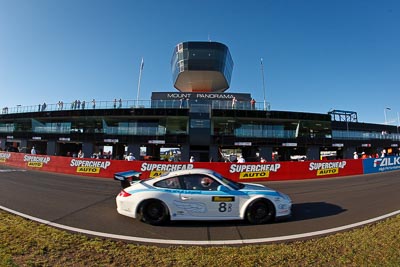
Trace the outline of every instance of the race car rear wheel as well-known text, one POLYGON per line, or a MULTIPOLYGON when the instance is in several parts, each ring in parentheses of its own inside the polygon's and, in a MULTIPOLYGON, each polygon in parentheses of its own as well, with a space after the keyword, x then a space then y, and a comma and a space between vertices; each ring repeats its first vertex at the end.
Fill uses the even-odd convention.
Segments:
POLYGON ((246 220, 252 224, 261 224, 266 223, 274 219, 275 215, 275 209, 273 204, 268 200, 262 199, 264 200, 256 200, 254 201, 247 207, 246 212, 246 220))
POLYGON ((140 214, 140 219, 144 222, 154 225, 160 225, 165 223, 169 219, 169 215, 168 210, 164 203, 158 200, 152 199, 153 200, 148 200, 143 203, 140 207, 139 216, 140 214))

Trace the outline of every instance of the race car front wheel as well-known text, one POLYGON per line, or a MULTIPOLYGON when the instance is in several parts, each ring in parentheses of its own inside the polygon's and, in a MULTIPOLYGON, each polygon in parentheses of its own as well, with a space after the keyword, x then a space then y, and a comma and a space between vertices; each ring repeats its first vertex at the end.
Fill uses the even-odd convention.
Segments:
POLYGON ((246 213, 246 220, 252 224, 261 224, 266 223, 270 221, 274 218, 275 214, 275 210, 273 205, 270 201, 265 199, 260 199, 262 200, 256 200, 251 203, 247 208, 246 213))
POLYGON ((141 205, 139 214, 142 221, 148 223, 152 225, 161 225, 165 223, 169 219, 169 215, 168 210, 164 203, 158 200, 152 199, 153 200, 148 200, 143 203, 141 205))

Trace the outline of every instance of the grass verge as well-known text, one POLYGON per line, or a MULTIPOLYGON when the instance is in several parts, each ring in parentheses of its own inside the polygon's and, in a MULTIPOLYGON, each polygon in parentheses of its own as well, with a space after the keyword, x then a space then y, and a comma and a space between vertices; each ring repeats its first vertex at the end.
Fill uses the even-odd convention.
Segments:
POLYGON ((0 266, 165 266, 309 266, 400 266, 400 215, 365 227, 312 240, 282 244, 236 246, 236 247, 221 246, 217 247, 185 247, 181 246, 161 247, 130 244, 125 242, 93 238, 56 229, 5 212, 0 210, 0 266))

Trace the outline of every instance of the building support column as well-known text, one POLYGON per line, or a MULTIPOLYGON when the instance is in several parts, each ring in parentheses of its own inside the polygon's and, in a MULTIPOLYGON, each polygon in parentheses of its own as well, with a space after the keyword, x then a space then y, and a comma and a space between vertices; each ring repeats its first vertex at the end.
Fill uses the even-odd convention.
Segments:
POLYGON ((48 155, 58 155, 57 151, 56 150, 56 141, 52 140, 48 141, 47 140, 47 144, 46 153, 48 155))
POLYGON ((320 160, 320 148, 315 146, 309 146, 307 149, 307 155, 306 153, 307 160, 320 160))
POLYGON ((0 138, 0 149, 4 151, 6 147, 6 139, 2 138, 0 138))
POLYGON ((93 154, 94 150, 94 146, 93 143, 88 142, 84 142, 82 145, 82 152, 84 153, 84 157, 86 158, 90 158, 93 154))
POLYGON ((28 148, 26 149, 28 154, 29 153, 30 153, 32 147, 28 147, 28 141, 25 139, 21 139, 21 141, 19 145, 19 148, 28 148))
POLYGON ((349 147, 344 147, 343 150, 343 155, 344 159, 353 159, 354 157, 354 152, 357 152, 356 147, 351 146, 349 147))
POLYGON ((184 161, 188 162, 190 158, 190 148, 189 144, 182 144, 181 149, 181 160, 184 161))
POLYGON ((219 161, 219 152, 218 145, 210 145, 209 156, 210 162, 214 162, 219 161))
POLYGON ((129 143, 127 147, 127 154, 129 155, 131 152, 133 156, 138 160, 140 160, 140 144, 129 143))
POLYGON ((267 161, 269 162, 273 160, 272 157, 273 148, 269 146, 263 146, 259 148, 260 150, 259 152, 260 158, 262 157, 267 161))

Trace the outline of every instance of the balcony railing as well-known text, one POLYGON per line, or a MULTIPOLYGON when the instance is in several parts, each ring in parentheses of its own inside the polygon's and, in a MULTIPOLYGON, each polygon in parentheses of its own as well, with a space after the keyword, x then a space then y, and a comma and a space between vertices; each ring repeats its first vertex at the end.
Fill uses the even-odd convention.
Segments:
MULTIPOLYGON (((175 108, 181 108, 188 109, 192 103, 196 103, 195 101, 183 104, 182 101, 176 100, 124 100, 105 101, 87 101, 61 102, 53 104, 42 103, 37 105, 26 106, 18 105, 14 107, 3 107, 1 114, 13 114, 20 113, 41 112, 50 111, 73 110, 91 110, 129 108, 133 109, 138 108, 158 108, 162 109, 175 108)), ((234 107, 232 107, 231 101, 215 100, 208 100, 213 109, 226 109, 249 110, 263 110, 264 106, 262 102, 251 105, 249 101, 237 101, 234 107)), ((267 105, 267 110, 269 110, 270 104, 267 105)))

